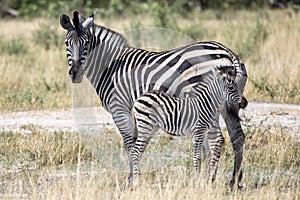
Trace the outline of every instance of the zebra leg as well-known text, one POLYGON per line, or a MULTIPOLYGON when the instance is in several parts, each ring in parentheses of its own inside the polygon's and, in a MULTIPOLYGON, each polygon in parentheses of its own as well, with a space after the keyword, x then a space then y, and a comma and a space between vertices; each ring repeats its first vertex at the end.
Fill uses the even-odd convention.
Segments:
POLYGON ((130 153, 132 149, 134 146, 136 139, 136 133, 133 128, 133 125, 131 115, 128 111, 124 109, 120 109, 120 107, 116 107, 117 109, 112 110, 112 116, 117 127, 123 139, 124 145, 124 147, 127 153, 129 165, 128 185, 125 185, 125 188, 131 187, 132 183, 133 167, 133 159, 130 153))
POLYGON ((156 130, 152 124, 143 119, 141 121, 137 119, 136 122, 137 131, 138 135, 135 144, 130 153, 131 153, 132 158, 133 170, 133 180, 132 178, 133 187, 135 187, 138 185, 139 181, 140 168, 139 167, 140 160, 149 142, 152 135, 156 130))
POLYGON ((236 183, 239 189, 243 188, 242 187, 240 183, 242 179, 242 168, 241 170, 243 155, 243 148, 245 140, 245 136, 241 126, 240 119, 238 115, 239 110, 239 106, 237 105, 230 105, 226 103, 224 108, 222 111, 222 115, 227 127, 230 138, 233 148, 235 154, 234 167, 232 178, 229 184, 231 189, 236 183))
POLYGON ((200 171, 201 166, 202 148, 204 137, 204 133, 203 129, 199 129, 198 132, 197 130, 193 136, 193 138, 194 154, 193 159, 194 165, 195 177, 196 183, 199 179, 200 171))
POLYGON ((214 181, 216 177, 218 167, 218 163, 220 158, 221 153, 224 142, 225 141, 221 131, 219 123, 219 119, 220 113, 218 113, 215 118, 211 124, 209 131, 207 135, 207 143, 205 147, 205 151, 209 151, 209 152, 205 154, 206 158, 206 167, 207 181, 214 181))
POLYGON ((211 153, 210 157, 208 161, 208 181, 212 180, 211 181, 213 182, 216 178, 217 171, 218 169, 218 165, 220 158, 223 146, 225 141, 223 136, 220 130, 219 126, 215 126, 217 127, 212 127, 208 135, 208 140, 211 153))

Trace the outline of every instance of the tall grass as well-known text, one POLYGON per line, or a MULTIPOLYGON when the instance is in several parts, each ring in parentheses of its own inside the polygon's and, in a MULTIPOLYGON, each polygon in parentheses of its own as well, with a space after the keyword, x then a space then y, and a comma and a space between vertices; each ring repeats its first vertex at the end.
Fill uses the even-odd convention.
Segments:
MULTIPOLYGON (((201 11, 194 10, 184 17, 173 12, 164 12, 168 7, 157 7, 153 4, 152 12, 142 15, 134 15, 122 16, 122 20, 116 16, 108 18, 96 18, 97 23, 122 33, 131 28, 154 26, 161 26, 171 28, 188 35, 197 40, 215 40, 224 44, 240 55, 248 70, 249 78, 245 92, 247 98, 251 101, 267 101, 300 104, 300 99, 299 83, 300 69, 299 63, 296 58, 300 56, 298 51, 299 37, 299 25, 298 21, 299 15, 288 9, 275 11, 261 11, 257 13, 246 11, 225 12, 209 11, 201 11)), ((1 111, 9 111, 35 109, 46 109, 67 108, 71 107, 71 84, 67 74, 68 68, 65 55, 64 38, 65 31, 59 25, 58 19, 54 21, 42 19, 29 21, 1 21, 1 26, 6 28, 0 30, 0 68, 1 72, 0 79, 0 103, 1 111)))
POLYGON ((57 24, 50 21, 45 21, 37 20, 32 22, 12 21, 2 21, 1 25, 6 27, 6 29, 1 29, 0 34, 1 39, 0 68, 2 72, 0 76, 0 84, 1 92, 0 103, 1 111, 22 110, 53 108, 70 107, 70 102, 71 94, 69 82, 66 73, 67 69, 64 52, 63 39, 64 37, 63 32, 53 30, 53 26, 57 27, 57 24), (48 35, 44 35, 43 31, 47 31, 48 35), (48 24, 47 30, 45 23, 48 24))

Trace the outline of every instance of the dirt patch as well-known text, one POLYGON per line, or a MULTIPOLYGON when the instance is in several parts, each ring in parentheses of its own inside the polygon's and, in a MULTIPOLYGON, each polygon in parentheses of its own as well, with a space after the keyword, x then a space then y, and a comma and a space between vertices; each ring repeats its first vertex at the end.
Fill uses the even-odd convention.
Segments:
MULTIPOLYGON (((110 114, 105 111, 102 107, 97 107, 95 108, 80 108, 67 110, 51 111, 33 111, 21 112, 3 113, 0 117, 0 127, 2 131, 9 131, 20 132, 25 134, 31 132, 33 128, 39 130, 47 132, 63 131, 74 132, 85 130, 92 133, 102 131, 107 128, 117 129, 110 114)), ((285 129, 292 131, 299 135, 300 129, 300 105, 265 103, 250 102, 247 108, 240 113, 241 117, 248 126, 261 124, 271 126, 281 126, 285 129)), ((225 127, 224 121, 221 121, 221 126, 225 127)))
POLYGON ((295 133, 300 136, 300 106, 298 105, 285 104, 263 103, 257 103, 251 102, 245 110, 242 110, 240 114, 244 121, 243 123, 249 123, 249 125, 257 125, 255 126, 261 125, 273 127, 281 127, 285 130, 295 133))

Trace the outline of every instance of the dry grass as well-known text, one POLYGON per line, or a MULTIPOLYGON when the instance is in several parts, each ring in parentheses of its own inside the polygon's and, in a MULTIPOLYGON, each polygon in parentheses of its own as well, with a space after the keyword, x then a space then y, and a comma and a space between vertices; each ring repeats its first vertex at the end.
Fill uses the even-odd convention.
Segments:
MULTIPOLYGON (((294 135, 284 133, 280 127, 271 133, 269 128, 263 130, 258 126, 246 129, 247 141, 244 156, 244 177, 243 181, 244 189, 231 191, 226 186, 232 173, 233 157, 230 143, 228 141, 224 149, 216 183, 209 185, 202 178, 198 186, 193 183, 193 171, 191 151, 188 144, 184 153, 189 157, 183 156, 152 171, 142 170, 141 184, 135 191, 122 190, 126 180, 127 164, 123 170, 112 163, 119 159, 118 152, 122 154, 122 141, 117 133, 107 131, 97 139, 87 135, 88 140, 80 140, 76 134, 64 133, 47 134, 34 131, 29 135, 1 133, 0 142, 1 175, 0 182, 0 197, 9 198, 52 199, 161 199, 254 199, 300 199, 299 171, 300 159, 299 139, 294 135), (94 142, 98 144, 99 149, 89 149, 88 146, 94 142), (103 160, 101 155, 108 155, 107 160, 103 160)), ((152 141, 147 151, 151 152, 166 145, 166 142, 152 141)), ((168 144, 170 148, 177 150, 176 144, 168 144)), ((164 157, 157 157, 156 162, 160 161, 164 157)))
MULTIPOLYGON (((36 40, 35 33, 39 24, 46 23, 40 21, 27 22, 17 21, 1 21, 1 25, 8 28, 6 29, 1 29, 1 38, 0 43, 2 50, 0 54, 0 68, 2 72, 0 77, 1 93, 0 103, 1 111, 26 110, 48 108, 55 108, 70 107, 70 100, 71 96, 70 83, 67 77, 66 70, 66 64, 63 44, 59 47, 54 47, 49 50, 47 50, 34 42, 36 40), (6 32, 12 29, 14 29, 13 34, 6 32), (17 51, 22 47, 23 51, 17 51), (19 30, 15 28, 19 26, 19 30), (10 44, 15 44, 13 45, 7 46, 10 44)), ((51 21, 47 24, 52 25, 51 21)))
MULTIPOLYGON (((299 14, 294 13, 290 10, 282 10, 278 11, 244 12, 226 13, 222 14, 209 11, 203 12, 194 12, 187 18, 176 17, 179 31, 192 36, 198 40, 215 40, 223 43, 241 55, 248 69, 249 79, 245 92, 250 101, 273 101, 300 104, 299 78, 300 74, 300 66, 296 58, 300 57, 298 49, 300 27, 298 22, 299 14)), ((0 32, 1 39, 0 66, 1 73, 0 78, 0 103, 1 111, 12 111, 16 110, 70 108, 71 106, 72 87, 67 74, 68 68, 66 62, 64 46, 64 31, 59 25, 58 21, 40 20, 20 21, 9 20, 0 22, 3 28, 0 32)), ((128 16, 127 18, 97 19, 96 22, 122 33, 136 27, 154 26, 157 19, 146 18, 142 16, 128 16)))

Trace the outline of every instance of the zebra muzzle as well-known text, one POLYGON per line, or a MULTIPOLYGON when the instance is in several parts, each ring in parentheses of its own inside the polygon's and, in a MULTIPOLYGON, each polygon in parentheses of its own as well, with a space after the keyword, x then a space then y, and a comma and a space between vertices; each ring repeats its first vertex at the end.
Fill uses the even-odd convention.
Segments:
POLYGON ((81 67, 76 65, 74 65, 74 67, 73 65, 69 71, 69 75, 73 83, 80 83, 82 81, 83 77, 83 71, 81 67))
POLYGON ((242 96, 241 99, 242 97, 240 104, 239 102, 239 107, 243 109, 247 107, 248 103, 247 99, 246 98, 242 96))

